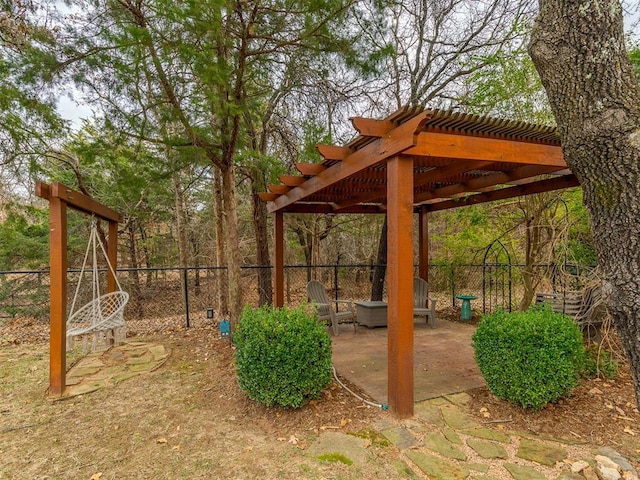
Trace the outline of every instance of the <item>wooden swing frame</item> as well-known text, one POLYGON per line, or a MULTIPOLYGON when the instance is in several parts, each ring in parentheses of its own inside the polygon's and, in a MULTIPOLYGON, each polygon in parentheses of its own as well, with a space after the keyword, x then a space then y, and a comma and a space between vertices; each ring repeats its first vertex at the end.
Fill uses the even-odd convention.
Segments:
MULTIPOLYGON (((68 268, 67 253, 67 207, 99 218, 108 222, 107 255, 115 273, 117 269, 117 242, 118 224, 121 220, 121 214, 101 204, 90 197, 74 190, 58 182, 48 184, 38 181, 35 190, 38 197, 49 201, 50 250, 50 363, 49 396, 63 396, 66 386, 66 332, 67 298, 67 272, 68 268)), ((107 292, 115 292, 117 284, 114 275, 110 270, 107 274, 107 292)))

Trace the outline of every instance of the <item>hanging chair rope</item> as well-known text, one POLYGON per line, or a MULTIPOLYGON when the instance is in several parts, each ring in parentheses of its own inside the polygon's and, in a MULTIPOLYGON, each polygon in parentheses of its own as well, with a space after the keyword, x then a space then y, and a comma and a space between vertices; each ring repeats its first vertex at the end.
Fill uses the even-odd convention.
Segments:
MULTIPOLYGON (((76 336, 84 336, 106 331, 113 331, 125 326, 124 315, 124 310, 129 298, 128 292, 123 291, 112 266, 105 248, 98 234, 97 227, 97 221, 93 217, 90 236, 72 303, 69 317, 67 321, 67 336, 68 340, 76 336), (117 287, 116 291, 100 295, 100 287, 98 261, 98 245, 106 261, 109 271, 115 280, 117 287), (87 264, 90 253, 92 258, 92 300, 76 311, 76 304, 78 299, 84 273, 87 269, 87 264)), ((94 337, 93 349, 98 339, 94 337)))

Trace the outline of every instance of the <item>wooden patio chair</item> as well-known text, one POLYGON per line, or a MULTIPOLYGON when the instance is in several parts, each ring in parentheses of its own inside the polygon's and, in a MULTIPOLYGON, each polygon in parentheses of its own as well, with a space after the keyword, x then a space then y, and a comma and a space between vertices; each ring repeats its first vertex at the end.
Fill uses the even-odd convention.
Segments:
POLYGON ((431 328, 435 328, 436 312, 435 308, 436 304, 436 299, 432 299, 428 298, 428 283, 423 279, 415 276, 414 281, 414 316, 425 316, 426 322, 431 328))
POLYGON ((569 291, 562 293, 538 293, 536 296, 536 303, 548 303, 553 311, 564 314, 572 318, 580 326, 583 331, 588 331, 599 328, 603 321, 606 311, 603 302, 600 284, 587 286, 583 291, 569 291))
POLYGON ((318 280, 311 280, 307 285, 307 290, 308 296, 311 301, 316 307, 319 321, 327 323, 331 326, 335 335, 339 335, 339 323, 353 323, 354 333, 357 327, 356 320, 356 313, 353 304, 350 300, 329 300, 324 287, 318 280), (346 311, 339 311, 338 308, 339 303, 345 305, 347 309, 346 311))

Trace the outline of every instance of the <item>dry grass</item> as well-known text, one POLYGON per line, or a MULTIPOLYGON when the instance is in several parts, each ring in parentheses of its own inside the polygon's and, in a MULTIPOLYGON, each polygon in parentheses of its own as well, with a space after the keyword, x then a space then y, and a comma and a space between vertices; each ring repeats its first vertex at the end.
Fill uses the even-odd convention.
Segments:
MULTIPOLYGON (((180 327, 181 317, 174 322, 135 324, 135 330, 140 339, 161 343, 172 352, 169 360, 157 370, 86 395, 62 401, 50 401, 46 395, 48 379, 47 325, 25 322, 0 325, 0 480, 37 479, 196 479, 200 478, 367 479, 400 478, 394 463, 401 456, 396 449, 381 442, 372 442, 367 464, 347 466, 339 462, 322 461, 307 454, 307 448, 322 431, 342 431, 376 436, 381 423, 394 423, 388 413, 363 405, 335 384, 323 392, 321 398, 296 411, 264 407, 249 400, 238 388, 233 365, 233 350, 227 339, 221 339, 213 326, 204 322, 189 330, 180 327)), ((635 463, 640 461, 640 416, 633 402, 633 384, 627 366, 615 380, 586 380, 570 398, 535 413, 528 412, 496 399, 483 388, 472 392, 471 413, 486 421, 482 412, 490 412, 492 419, 510 419, 508 429, 533 431, 559 437, 573 435, 593 443, 609 445, 619 450, 635 463)), ((452 309, 441 314, 455 320, 460 312, 452 309)))
POLYGON ((151 338, 173 351, 169 361, 159 369, 90 394, 61 401, 52 401, 46 398, 48 379, 48 357, 46 344, 3 345, 0 352, 0 479, 83 479, 274 478, 388 478, 394 476, 394 468, 384 458, 396 455, 395 448, 377 446, 367 467, 347 466, 339 463, 324 462, 306 455, 305 450, 317 433, 327 429, 354 432, 371 430, 383 413, 363 406, 335 385, 325 391, 321 399, 297 411, 264 408, 247 399, 237 386, 232 364, 233 348, 212 329, 201 328, 193 330, 177 330, 162 337, 151 338))

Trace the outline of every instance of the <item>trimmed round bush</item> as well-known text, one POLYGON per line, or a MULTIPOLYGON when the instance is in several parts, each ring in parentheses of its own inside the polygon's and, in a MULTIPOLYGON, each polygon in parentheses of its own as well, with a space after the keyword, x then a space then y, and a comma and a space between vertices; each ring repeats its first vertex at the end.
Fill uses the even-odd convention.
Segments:
POLYGON ((585 356, 582 337, 579 327, 569 317, 553 312, 549 307, 533 308, 523 312, 509 313, 500 312, 483 317, 473 337, 476 361, 490 391, 499 398, 503 399, 526 408, 539 409, 546 403, 555 401, 569 394, 572 389, 577 386, 583 369, 585 356))
POLYGON ((262 307, 257 309, 246 308, 234 333, 233 338, 236 348, 235 358, 239 385, 251 398, 268 406, 277 405, 284 407, 298 408, 309 400, 317 398, 323 389, 331 383, 332 369, 332 356, 331 339, 323 326, 319 324, 315 316, 307 313, 302 307, 297 309, 274 309, 270 307, 262 307))

